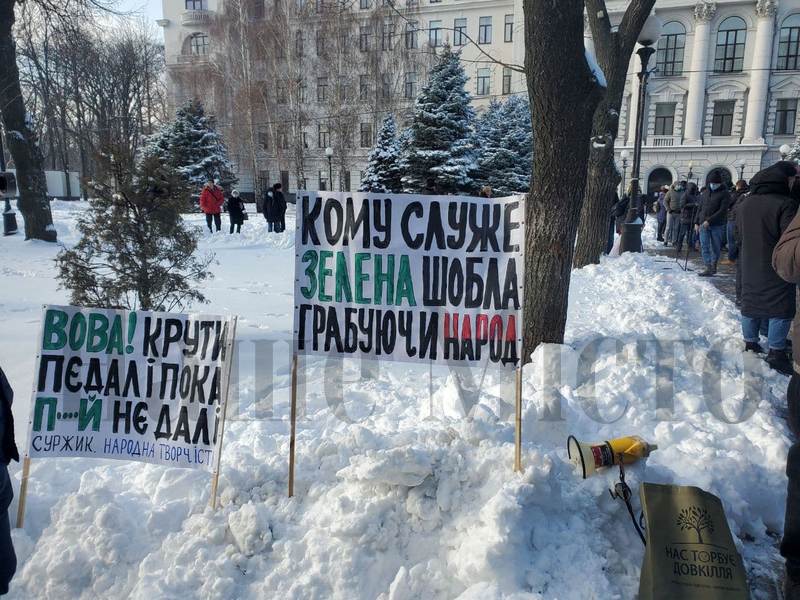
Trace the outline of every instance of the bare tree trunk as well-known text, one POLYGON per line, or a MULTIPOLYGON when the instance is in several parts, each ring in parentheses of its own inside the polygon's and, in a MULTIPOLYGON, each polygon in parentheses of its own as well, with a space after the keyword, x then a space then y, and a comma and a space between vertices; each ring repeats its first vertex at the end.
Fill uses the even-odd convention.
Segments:
POLYGON ((587 185, 575 252, 574 267, 578 268, 597 262, 607 242, 610 217, 610 210, 614 200, 614 192, 620 180, 614 158, 614 144, 619 128, 619 118, 629 63, 638 36, 656 0, 633 0, 628 7, 622 21, 616 31, 611 30, 604 0, 586 0, 587 9, 598 61, 606 76, 608 87, 604 98, 596 110, 593 121, 593 134, 596 140, 603 140, 604 144, 594 144, 591 151, 587 176, 587 185))
POLYGON ((13 0, 0 0, 0 109, 6 134, 6 140, 16 168, 17 183, 20 197, 17 205, 25 220, 25 239, 38 239, 52 242, 56 242, 56 233, 52 225, 52 216, 46 190, 46 183, 43 165, 44 161, 27 118, 21 89, 12 29, 15 20, 13 0))
POLYGON ((524 340, 523 353, 526 363, 535 347, 544 342, 562 343, 565 329, 573 249, 585 187, 585 173, 588 158, 592 116, 601 95, 601 87, 586 63, 583 35, 583 0, 524 0, 526 48, 525 65, 535 144, 531 191, 527 196, 525 226, 524 340))

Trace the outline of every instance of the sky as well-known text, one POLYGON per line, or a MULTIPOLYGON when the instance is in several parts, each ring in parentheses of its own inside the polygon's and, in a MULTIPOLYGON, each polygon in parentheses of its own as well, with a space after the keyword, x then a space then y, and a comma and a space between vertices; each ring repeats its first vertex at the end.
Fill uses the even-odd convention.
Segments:
POLYGON ((162 16, 162 0, 119 0, 118 7, 120 10, 127 11, 133 11, 138 12, 144 16, 150 21, 154 21, 162 16))

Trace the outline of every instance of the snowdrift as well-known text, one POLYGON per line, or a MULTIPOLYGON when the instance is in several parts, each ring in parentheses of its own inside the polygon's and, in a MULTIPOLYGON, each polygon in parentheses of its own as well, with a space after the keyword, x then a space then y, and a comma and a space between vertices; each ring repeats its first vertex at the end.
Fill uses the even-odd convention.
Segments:
MULTIPOLYGON (((287 499, 289 369, 292 309, 293 214, 289 213, 287 233, 271 236, 257 214, 244 224, 242 236, 204 234, 201 250, 216 252, 215 279, 208 284, 209 310, 241 314, 238 395, 226 432, 220 488, 221 509, 208 509, 208 474, 140 464, 66 459, 32 462, 25 530, 13 531, 20 562, 10 598, 127 598, 446 599, 634 599, 643 551, 623 505, 608 496, 618 473, 609 472, 584 481, 574 474, 565 457, 568 433, 591 442, 634 433, 660 446, 647 462, 629 470, 631 487, 641 480, 697 485, 721 497, 744 558, 755 598, 770 598, 780 572, 776 547, 783 521, 788 433, 782 416, 786 379, 741 356, 737 309, 710 285, 661 258, 629 255, 574 272, 566 345, 540 347, 524 372, 523 474, 513 474, 513 373, 456 373, 385 362, 363 372, 359 363, 344 363, 342 391, 337 388, 335 367, 310 358, 304 366, 304 400, 298 428, 296 497, 287 499), (458 394, 480 385, 480 396, 458 394), (274 377, 265 383, 262 372, 269 367, 274 377), (273 340, 267 354, 259 340, 273 340)), ((54 282, 53 246, 24 242, 18 236, 0 241, 6 260, 0 292, 0 361, 16 389, 17 438, 23 446, 40 304, 68 300, 54 282)), ((54 216, 62 242, 74 242, 74 219, 82 204, 54 203, 54 216)))

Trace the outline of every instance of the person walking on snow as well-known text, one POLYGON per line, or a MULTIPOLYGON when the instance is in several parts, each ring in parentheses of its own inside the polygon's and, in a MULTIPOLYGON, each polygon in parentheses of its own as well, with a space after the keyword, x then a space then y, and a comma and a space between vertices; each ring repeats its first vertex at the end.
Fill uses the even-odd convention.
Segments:
POLYGON ((285 231, 285 215, 287 204, 282 191, 282 183, 274 183, 272 192, 274 216, 275 228, 275 232, 279 233, 285 231))
POLYGON ((241 227, 244 221, 245 209, 243 200, 240 197, 238 190, 233 190, 231 193, 231 197, 228 201, 227 208, 229 214, 230 224, 230 234, 234 233, 235 229, 237 233, 241 233, 241 227))
MULTIPOLYGON (((800 440, 800 354, 793 359, 793 369, 787 390, 788 424, 794 436, 793 443, 788 452, 786 471, 788 479, 786 507, 783 538, 780 545, 780 553, 785 558, 784 600, 800 600, 800 440)), ((779 276, 791 284, 800 284, 800 212, 793 217, 778 241, 772 255, 772 265, 779 276)), ((773 186, 782 201, 788 194, 795 203, 799 200, 790 192, 800 176, 797 166, 782 160, 771 169, 778 168, 785 179, 785 188, 776 172, 773 186)), ((800 348, 800 318, 796 312, 793 330, 794 348, 800 348)), ((750 182, 754 194, 756 191, 755 176, 750 182)), ((737 226, 741 219, 739 207, 737 211, 737 226)), ((747 257, 743 248, 740 261, 747 257)), ((743 206, 750 201, 746 198, 741 205, 743 206)))
POLYGON ((658 192, 657 199, 654 205, 653 209, 656 215, 658 225, 657 232, 657 241, 664 241, 664 235, 667 223, 666 194, 669 189, 667 186, 663 186, 661 190, 658 192))
MULTIPOLYGON (((780 246, 779 241, 797 212, 797 202, 791 198, 789 191, 787 169, 779 163, 757 173, 751 181, 751 194, 742 201, 737 208, 737 232, 741 241, 741 315, 742 331, 746 350, 760 352, 759 331, 766 323, 768 343, 767 363, 775 370, 788 375, 793 372, 786 347, 786 340, 792 320, 796 313, 796 286, 786 281, 792 277, 791 266, 785 264, 791 257, 786 240, 780 246)), ((800 227, 794 233, 800 237, 800 227)))
POLYGON ((10 523, 8 515, 8 510, 13 498, 13 491, 8 471, 8 465, 11 460, 19 461, 19 456, 14 439, 14 426, 11 408, 13 397, 13 392, 5 375, 0 368, 0 595, 8 594, 9 584, 16 570, 17 561, 10 532, 10 523))
POLYGON ((205 214, 207 227, 213 234, 212 223, 212 218, 218 232, 221 230, 221 212, 224 202, 224 194, 222 189, 216 185, 216 182, 209 179, 202 190, 199 201, 201 210, 205 214))
POLYGON ((706 267, 705 271, 701 272, 700 276, 707 277, 716 274, 721 252, 723 236, 726 234, 727 212, 730 201, 730 194, 724 185, 719 171, 715 171, 710 175, 708 188, 703 196, 700 209, 697 216, 695 229, 699 234, 702 257, 706 267))
POLYGON ((682 198, 685 192, 686 185, 684 181, 677 181, 670 186, 665 198, 665 206, 667 213, 665 245, 675 246, 677 240, 680 220, 682 198))

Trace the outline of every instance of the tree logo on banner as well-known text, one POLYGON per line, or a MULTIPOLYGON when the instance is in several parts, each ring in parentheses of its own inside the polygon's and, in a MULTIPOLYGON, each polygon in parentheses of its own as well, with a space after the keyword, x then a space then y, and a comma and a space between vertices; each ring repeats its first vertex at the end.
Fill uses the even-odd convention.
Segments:
POLYGON ((681 531, 686 531, 693 530, 697 535, 699 545, 704 543, 702 535, 702 530, 708 530, 708 532, 713 534, 714 530, 713 521, 706 508, 701 508, 693 505, 681 510, 676 523, 680 527, 681 531))

